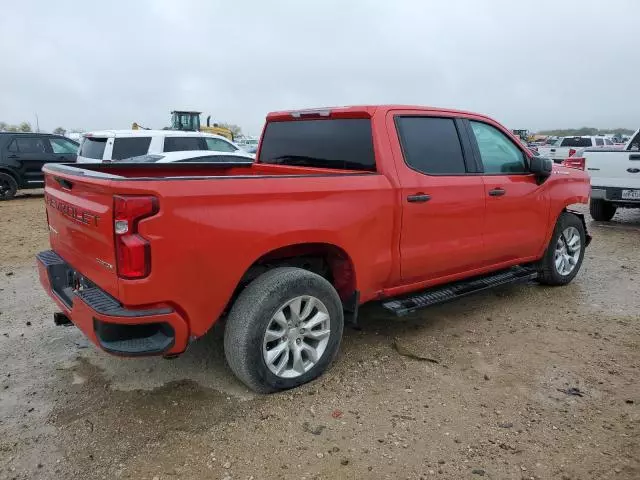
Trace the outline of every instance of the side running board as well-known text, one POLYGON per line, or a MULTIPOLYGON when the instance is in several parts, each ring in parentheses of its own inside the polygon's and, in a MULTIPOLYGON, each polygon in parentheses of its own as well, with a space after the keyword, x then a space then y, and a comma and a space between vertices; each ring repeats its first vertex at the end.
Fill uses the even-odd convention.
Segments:
POLYGON ((420 293, 409 296, 391 300, 382 303, 383 307, 399 316, 403 316, 426 307, 446 302, 494 287, 511 283, 526 282, 537 278, 537 272, 531 268, 523 267, 515 267, 493 273, 488 275, 428 289, 420 293))

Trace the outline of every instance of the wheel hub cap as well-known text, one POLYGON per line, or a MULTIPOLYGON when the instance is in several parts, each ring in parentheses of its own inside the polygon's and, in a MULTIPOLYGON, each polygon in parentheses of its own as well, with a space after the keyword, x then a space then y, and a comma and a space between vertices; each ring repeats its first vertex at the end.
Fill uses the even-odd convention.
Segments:
POLYGON ((574 227, 567 227, 559 237, 555 248, 554 259, 555 268, 560 275, 566 276, 572 273, 576 267, 581 254, 582 247, 581 244, 581 238, 578 230, 574 227))
POLYGON ((264 335, 262 349, 264 361, 271 372, 282 378, 295 378, 310 370, 322 357, 326 350, 330 335, 330 318, 327 308, 318 298, 311 296, 299 296, 289 301, 279 308, 270 320, 264 335))

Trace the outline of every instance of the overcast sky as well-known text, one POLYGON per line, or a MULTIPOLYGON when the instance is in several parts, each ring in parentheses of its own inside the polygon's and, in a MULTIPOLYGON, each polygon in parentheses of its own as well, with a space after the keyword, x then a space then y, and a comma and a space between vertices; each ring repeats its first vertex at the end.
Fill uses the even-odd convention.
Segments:
POLYGON ((454 107, 490 114, 510 128, 611 127, 640 128, 640 29, 640 0, 546 0, 524 1, 490 0, 338 0, 116 1, 102 2, 23 0, 3 3, 0 18, 0 121, 14 123, 26 120, 33 124, 37 111, 43 131, 59 126, 85 129, 128 128, 133 120, 154 129, 168 125, 171 109, 195 109, 211 114, 215 120, 240 124, 248 134, 259 134, 265 114, 272 110, 333 105, 399 103, 454 107))

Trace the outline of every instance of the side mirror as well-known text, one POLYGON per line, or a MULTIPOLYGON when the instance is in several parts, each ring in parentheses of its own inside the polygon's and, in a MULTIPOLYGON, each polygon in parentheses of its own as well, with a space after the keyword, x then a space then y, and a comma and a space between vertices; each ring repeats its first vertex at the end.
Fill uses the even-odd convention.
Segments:
POLYGON ((534 156, 529 158, 529 168, 530 172, 536 175, 540 179, 545 179, 551 175, 553 167, 553 161, 550 159, 538 156, 534 156))

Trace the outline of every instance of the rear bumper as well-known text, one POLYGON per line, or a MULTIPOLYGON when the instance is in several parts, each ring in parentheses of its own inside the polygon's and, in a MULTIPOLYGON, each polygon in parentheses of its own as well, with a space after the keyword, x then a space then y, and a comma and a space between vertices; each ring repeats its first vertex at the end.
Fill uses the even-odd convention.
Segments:
POLYGON ((638 190, 631 187, 627 188, 611 187, 601 187, 593 186, 591 189, 591 199, 602 199, 607 201, 616 203, 640 206, 640 200, 630 199, 623 199, 622 194, 623 190, 638 190))
POLYGON ((43 287, 65 314, 91 341, 102 349, 112 354, 124 356, 175 355, 183 352, 187 346, 189 335, 188 323, 172 308, 167 306, 139 309, 126 308, 114 298, 86 279, 54 252, 50 250, 39 253, 36 257, 40 280, 43 287))

